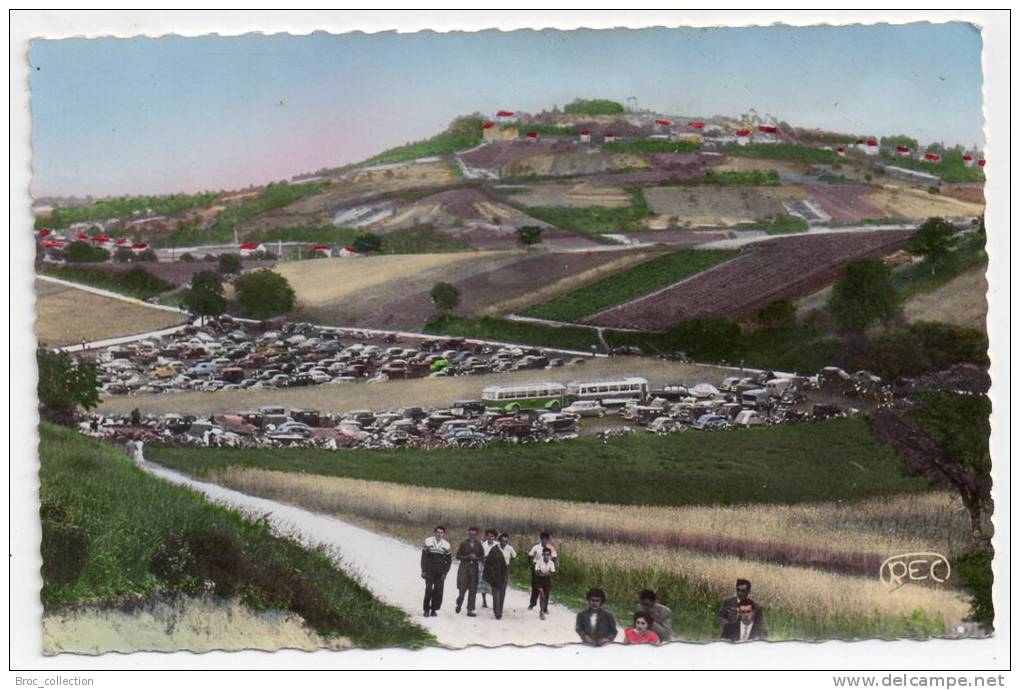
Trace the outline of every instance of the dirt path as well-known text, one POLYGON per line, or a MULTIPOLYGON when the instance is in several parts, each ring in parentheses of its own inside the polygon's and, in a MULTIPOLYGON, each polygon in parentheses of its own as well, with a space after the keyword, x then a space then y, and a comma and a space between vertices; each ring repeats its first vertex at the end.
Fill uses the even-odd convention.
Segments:
MULTIPOLYGON (((273 529, 307 545, 326 545, 335 552, 334 561, 349 574, 359 579, 378 599, 406 611, 414 622, 430 630, 444 647, 460 648, 472 645, 493 646, 573 643, 578 641, 574 631, 574 613, 562 606, 550 603, 550 615, 545 621, 540 620, 536 611, 527 611, 528 593, 513 589, 508 590, 502 620, 496 621, 491 614, 491 609, 481 609, 476 619, 453 613, 456 594, 456 563, 446 581, 444 604, 437 618, 423 618, 421 611, 423 588, 419 567, 420 550, 399 541, 333 518, 270 500, 254 497, 213 484, 198 481, 153 463, 143 462, 142 467, 154 476, 202 492, 209 501, 260 516, 266 516, 273 529)), ((525 567, 525 557, 520 553, 512 566, 517 569, 525 567)))

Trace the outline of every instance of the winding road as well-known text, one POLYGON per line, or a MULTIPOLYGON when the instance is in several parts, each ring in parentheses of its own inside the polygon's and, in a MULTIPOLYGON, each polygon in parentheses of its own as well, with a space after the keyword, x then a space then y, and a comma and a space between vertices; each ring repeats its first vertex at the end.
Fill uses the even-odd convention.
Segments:
MULTIPOLYGON (((446 581, 444 605, 436 618, 423 618, 421 610, 423 587, 419 566, 420 550, 395 539, 328 516, 274 501, 248 495, 213 484, 195 480, 179 472, 143 460, 137 464, 154 476, 201 492, 209 501, 252 515, 265 516, 275 533, 292 539, 306 546, 326 545, 331 551, 335 564, 349 575, 356 578, 380 600, 404 610, 413 621, 432 632, 443 647, 460 648, 475 645, 487 646, 578 643, 574 628, 575 615, 565 607, 550 603, 548 619, 540 621, 537 610, 528 611, 528 592, 512 589, 507 592, 503 618, 497 622, 493 617, 490 609, 479 608, 477 617, 471 618, 453 613, 456 594, 456 562, 446 581)), ((526 557, 520 553, 513 563, 515 569, 525 568, 526 557)))

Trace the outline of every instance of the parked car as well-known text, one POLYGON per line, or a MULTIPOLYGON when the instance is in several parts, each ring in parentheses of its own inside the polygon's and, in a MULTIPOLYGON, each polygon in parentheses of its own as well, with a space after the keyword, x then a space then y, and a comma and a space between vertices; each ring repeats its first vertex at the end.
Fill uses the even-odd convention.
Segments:
POLYGON ((731 424, 726 418, 716 414, 703 414, 692 424, 692 428, 700 430, 719 429, 726 429, 730 428, 731 424))
POLYGON ((578 400, 563 408, 563 412, 577 415, 580 417, 604 417, 606 413, 605 409, 598 400, 578 400))

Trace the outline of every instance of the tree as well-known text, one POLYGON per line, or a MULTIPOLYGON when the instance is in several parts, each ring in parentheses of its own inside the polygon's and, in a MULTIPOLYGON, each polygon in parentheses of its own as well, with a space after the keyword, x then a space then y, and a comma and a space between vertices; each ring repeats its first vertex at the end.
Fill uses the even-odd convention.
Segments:
POLYGON ((140 262, 157 262, 157 256, 154 251, 150 249, 147 249, 134 255, 133 261, 140 262))
POLYGON ((460 304, 460 291, 454 286, 448 283, 440 282, 434 286, 430 292, 430 296, 433 302, 440 310, 447 311, 454 309, 460 304))
POLYGON ((87 242, 78 240, 70 243, 65 250, 65 257, 68 262, 105 262, 110 258, 110 254, 105 250, 101 248, 93 246, 87 242))
POLYGON ((767 328, 775 328, 791 322, 796 318, 796 309, 793 304, 786 300, 776 300, 760 310, 757 315, 759 322, 767 328))
POLYGON ((293 307, 295 302, 295 292, 285 277, 269 269, 263 269, 244 274, 235 279, 234 284, 237 300, 245 317, 263 320, 288 313, 293 307))
POLYGON ((899 314, 900 306, 891 270, 881 260, 872 258, 858 258, 847 263, 845 275, 835 284, 827 305, 828 310, 844 332, 861 334, 876 321, 889 319, 899 314))
POLYGON ((202 271, 192 277, 189 288, 183 292, 182 304, 191 314, 203 317, 218 316, 226 312, 227 301, 223 294, 223 288, 220 275, 212 271, 202 271))
POLYGON ((82 361, 74 362, 67 353, 48 351, 40 347, 37 351, 38 381, 38 395, 40 416, 51 421, 66 424, 73 424, 78 407, 89 409, 96 407, 99 401, 99 392, 96 368, 94 364, 82 361))
POLYGON ((952 223, 942 218, 932 217, 922 223, 908 242, 907 249, 913 254, 925 257, 932 265, 932 272, 934 273, 935 265, 949 256, 952 248, 952 237, 955 232, 955 228, 952 223))
POLYGON ((218 257, 218 269, 220 273, 238 273, 241 269, 241 259, 239 255, 235 254, 223 254, 218 257))
POLYGON ((523 226, 517 229, 516 232, 519 242, 529 248, 532 246, 541 242, 542 228, 538 226, 532 226, 523 226))
POLYGON ((133 258, 133 253, 129 247, 120 247, 115 252, 113 256, 113 260, 119 263, 123 263, 131 261, 133 258))
POLYGON ((191 253, 185 252, 179 258, 180 261, 188 263, 192 263, 196 261, 196 259, 191 253))
POLYGON ((383 241, 380 236, 370 233, 362 233, 356 237, 352 244, 355 251, 360 254, 379 252, 382 250, 383 241))

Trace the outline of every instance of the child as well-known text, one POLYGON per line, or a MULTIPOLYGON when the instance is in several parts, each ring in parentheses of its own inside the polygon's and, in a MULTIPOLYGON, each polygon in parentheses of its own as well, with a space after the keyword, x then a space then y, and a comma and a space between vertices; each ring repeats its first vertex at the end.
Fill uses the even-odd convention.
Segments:
POLYGON ((651 644, 656 645, 660 644, 660 638, 651 628, 653 620, 649 614, 642 612, 634 613, 633 623, 633 627, 625 629, 625 640, 626 644, 651 644))
POLYGON ((535 561, 534 566, 534 585, 538 591, 540 599, 540 619, 544 620, 548 613, 548 608, 551 586, 551 580, 552 574, 556 572, 556 565, 552 557, 552 549, 549 547, 543 547, 541 558, 535 561))

